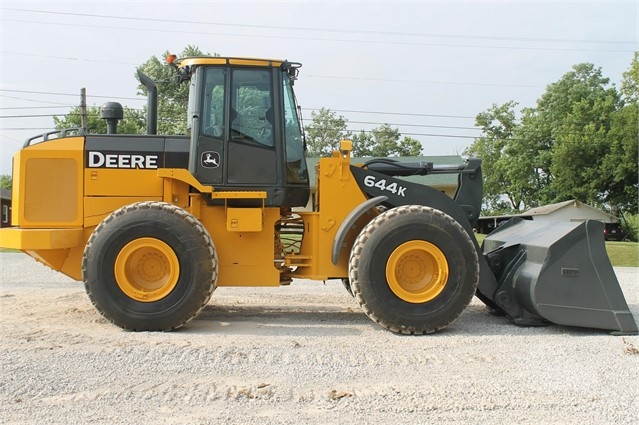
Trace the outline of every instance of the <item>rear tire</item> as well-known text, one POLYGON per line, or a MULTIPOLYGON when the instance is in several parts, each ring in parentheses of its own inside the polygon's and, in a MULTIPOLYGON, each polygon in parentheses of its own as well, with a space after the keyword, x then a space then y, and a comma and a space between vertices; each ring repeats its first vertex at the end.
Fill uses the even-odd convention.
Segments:
POLYGON ((471 301, 479 279, 479 262, 474 243, 462 226, 444 212, 426 206, 411 205, 397 207, 382 213, 365 226, 357 238, 352 249, 349 264, 350 285, 357 300, 367 315, 383 327, 396 333, 413 334, 431 333, 443 328, 456 319, 471 301))
POLYGON ((141 331, 166 331, 179 328, 197 316, 209 300, 216 286, 217 274, 217 257, 210 235, 199 221, 188 212, 171 204, 159 202, 140 202, 123 207, 109 215, 93 232, 85 249, 82 264, 83 277, 86 291, 93 304, 106 319, 123 329, 141 331))

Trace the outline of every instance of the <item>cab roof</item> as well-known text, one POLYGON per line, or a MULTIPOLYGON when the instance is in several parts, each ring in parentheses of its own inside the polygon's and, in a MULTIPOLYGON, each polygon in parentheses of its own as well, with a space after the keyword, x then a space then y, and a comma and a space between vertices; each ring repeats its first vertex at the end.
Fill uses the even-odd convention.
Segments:
POLYGON ((187 57, 185 58, 175 59, 173 63, 179 67, 206 65, 236 65, 245 66, 268 67, 280 67, 288 62, 287 60, 266 59, 227 57, 187 57))

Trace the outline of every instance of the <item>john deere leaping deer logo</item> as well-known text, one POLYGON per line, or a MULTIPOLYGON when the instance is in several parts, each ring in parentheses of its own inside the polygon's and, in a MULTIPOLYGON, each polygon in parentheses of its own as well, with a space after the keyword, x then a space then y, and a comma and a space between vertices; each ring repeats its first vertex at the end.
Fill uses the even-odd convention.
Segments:
POLYGON ((202 153, 201 159, 201 163, 203 167, 210 168, 216 168, 220 166, 220 153, 213 151, 207 151, 202 153))

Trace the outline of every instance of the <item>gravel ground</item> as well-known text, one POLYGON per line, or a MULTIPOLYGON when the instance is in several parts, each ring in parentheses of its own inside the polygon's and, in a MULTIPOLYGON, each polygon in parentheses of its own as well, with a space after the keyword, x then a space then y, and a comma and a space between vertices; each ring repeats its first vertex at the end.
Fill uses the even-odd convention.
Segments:
MULTIPOLYGON (((368 319, 338 281, 320 282, 296 281, 288 288, 218 288, 201 316, 179 331, 168 333, 128 333, 105 322, 88 301, 82 285, 52 271, 22 254, 0 254, 0 422, 13 424, 102 423, 106 424, 321 423, 395 424, 404 423, 562 423, 639 424, 639 336, 615 337, 605 332, 562 327, 520 328, 487 313, 478 299, 447 329, 431 336, 399 336, 384 330, 368 319)), ((639 269, 617 267, 616 272, 635 318, 639 318, 639 269)))

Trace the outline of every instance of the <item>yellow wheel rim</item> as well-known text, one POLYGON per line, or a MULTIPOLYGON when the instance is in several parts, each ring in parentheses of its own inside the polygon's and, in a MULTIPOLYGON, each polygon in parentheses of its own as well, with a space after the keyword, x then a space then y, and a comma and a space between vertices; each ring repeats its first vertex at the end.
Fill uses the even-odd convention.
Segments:
POLYGON ((422 303, 430 301, 437 297, 444 289, 448 280, 449 268, 445 256, 439 248, 431 243, 420 240, 414 240, 402 244, 391 253, 386 265, 386 278, 390 288, 396 296, 409 303, 422 303))
POLYGON ((116 281, 121 290, 130 298, 142 302, 151 302, 159 300, 165 297, 174 289, 178 281, 180 269, 179 261, 174 251, 163 241, 153 238, 139 238, 128 243, 119 253, 116 259, 114 268, 116 281))

